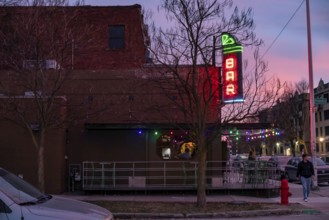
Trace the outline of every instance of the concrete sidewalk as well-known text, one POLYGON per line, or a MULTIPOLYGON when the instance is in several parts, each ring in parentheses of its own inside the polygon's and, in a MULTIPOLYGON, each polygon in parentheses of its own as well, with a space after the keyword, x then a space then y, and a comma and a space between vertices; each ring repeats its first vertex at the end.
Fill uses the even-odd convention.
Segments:
MULTIPOLYGON (((320 187, 319 190, 315 191, 311 191, 310 195, 308 199, 308 202, 304 202, 303 199, 302 186, 299 184, 289 184, 290 189, 289 190, 292 194, 292 195, 289 199, 290 204, 291 203, 299 203, 303 205, 307 208, 317 210, 329 216, 329 190, 324 190, 324 188, 320 187)), ((280 197, 270 199, 274 202, 280 202, 280 197)))
MULTIPOLYGON (((295 213, 288 207, 283 205, 282 208, 274 210, 243 211, 228 213, 217 213, 185 215, 181 213, 162 214, 160 213, 156 214, 146 213, 133 213, 129 214, 125 213, 112 213, 117 217, 125 219, 126 218, 151 218, 155 219, 162 218, 209 218, 232 217, 244 217, 259 216, 278 215, 303 214, 302 212, 295 213)), ((63 197, 86 201, 98 201, 102 200, 109 201, 134 201, 175 202, 196 202, 196 195, 84 195, 64 194, 63 197)), ((303 202, 302 190, 301 185, 295 184, 290 184, 290 191, 292 195, 289 199, 289 203, 299 203, 305 206, 304 214, 311 213, 321 212, 323 214, 328 215, 329 220, 329 195, 325 195, 319 191, 312 191, 308 202, 303 202)), ((251 203, 273 203, 280 204, 281 200, 281 197, 268 198, 264 198, 248 196, 228 195, 207 195, 207 202, 221 202, 244 203, 242 202, 251 203)))

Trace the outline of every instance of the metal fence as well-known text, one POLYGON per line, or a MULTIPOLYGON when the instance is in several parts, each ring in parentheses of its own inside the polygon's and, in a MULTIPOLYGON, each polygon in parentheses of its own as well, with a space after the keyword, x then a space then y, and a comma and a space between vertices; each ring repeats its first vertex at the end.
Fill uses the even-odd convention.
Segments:
MULTIPOLYGON (((193 161, 145 161, 115 162, 111 161, 105 162, 99 162, 85 161, 82 165, 82 186, 83 190, 143 190, 193 190, 197 188, 197 171, 198 163, 193 161)), ((273 163, 266 161, 242 161, 237 164, 226 161, 206 161, 206 189, 274 189, 279 187, 280 183, 279 179, 280 171, 273 163)))

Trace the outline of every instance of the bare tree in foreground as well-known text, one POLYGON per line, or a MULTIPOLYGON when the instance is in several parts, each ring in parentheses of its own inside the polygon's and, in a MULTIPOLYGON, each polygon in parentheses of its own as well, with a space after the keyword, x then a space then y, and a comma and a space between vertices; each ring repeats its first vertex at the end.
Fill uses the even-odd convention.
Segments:
MULTIPOLYGON (((213 43, 214 38, 218 40, 222 32, 228 32, 236 36, 243 46, 256 45, 260 43, 253 33, 254 25, 251 17, 252 13, 251 9, 241 10, 232 7, 234 1, 228 0, 219 1, 215 0, 164 0, 161 6, 167 15, 168 20, 174 23, 171 29, 153 28, 153 38, 151 50, 154 61, 159 67, 152 71, 150 78, 170 101, 169 105, 174 106, 174 111, 168 113, 168 106, 158 103, 158 110, 169 119, 168 115, 172 116, 170 121, 178 126, 180 122, 184 122, 188 127, 191 138, 197 147, 198 172, 197 189, 197 206, 202 207, 206 206, 206 188, 205 177, 207 153, 216 139, 220 138, 222 128, 232 122, 242 122, 257 116, 259 111, 272 105, 276 99, 280 86, 279 81, 266 78, 267 65, 261 60, 257 49, 254 54, 255 69, 244 70, 244 103, 238 103, 222 105, 218 99, 220 90, 218 72, 212 62, 214 48, 213 43), (178 97, 172 100, 173 96, 178 97), (225 14, 229 12, 229 17, 225 14)), ((215 49, 220 52, 220 41, 216 40, 215 49)))
POLYGON ((75 44, 82 47, 86 44, 92 29, 87 26, 76 25, 77 19, 78 9, 65 10, 66 1, 58 0, 59 1, 52 0, 44 1, 27 1, 29 6, 39 6, 37 7, 27 7, 1 8, 0 19, 0 36, 1 76, 3 80, 0 85, 1 91, 5 96, 1 98, 1 116, 11 121, 24 128, 28 132, 37 151, 38 183, 40 191, 45 191, 45 175, 44 152, 47 145, 46 140, 47 135, 51 130, 61 128, 67 121, 70 117, 67 110, 68 106, 66 101, 66 97, 62 95, 64 86, 67 83, 72 70, 71 48, 73 39, 75 44), (58 7, 46 7, 48 6, 60 6, 58 7), (38 132, 34 132, 37 126, 38 132))

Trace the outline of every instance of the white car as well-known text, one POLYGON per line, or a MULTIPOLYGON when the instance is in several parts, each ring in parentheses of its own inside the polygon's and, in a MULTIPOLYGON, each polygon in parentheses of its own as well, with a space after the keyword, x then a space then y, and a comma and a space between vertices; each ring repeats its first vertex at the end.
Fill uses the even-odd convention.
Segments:
POLYGON ((71 220, 113 220, 113 216, 107 209, 88 203, 44 194, 34 187, 19 177, 11 173, 4 169, 0 168, 0 219, 9 220, 15 220, 19 219, 30 220, 48 220, 52 219, 71 220))

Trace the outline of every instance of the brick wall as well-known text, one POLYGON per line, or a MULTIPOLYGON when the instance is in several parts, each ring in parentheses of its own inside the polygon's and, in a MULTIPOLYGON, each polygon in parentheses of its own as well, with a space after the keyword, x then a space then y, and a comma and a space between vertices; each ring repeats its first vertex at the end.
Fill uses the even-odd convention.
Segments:
POLYGON ((140 67, 145 61, 146 45, 148 42, 148 38, 141 11, 141 5, 134 5, 130 6, 118 6, 98 7, 92 6, 70 7, 0 7, 0 32, 3 37, 9 38, 2 41, 0 45, 0 56, 1 60, 8 60, 8 56, 18 60, 14 65, 19 65, 26 60, 56 60, 63 68, 70 69, 114 69, 140 67), (113 49, 109 48, 109 26, 120 25, 124 26, 124 49, 113 49))

